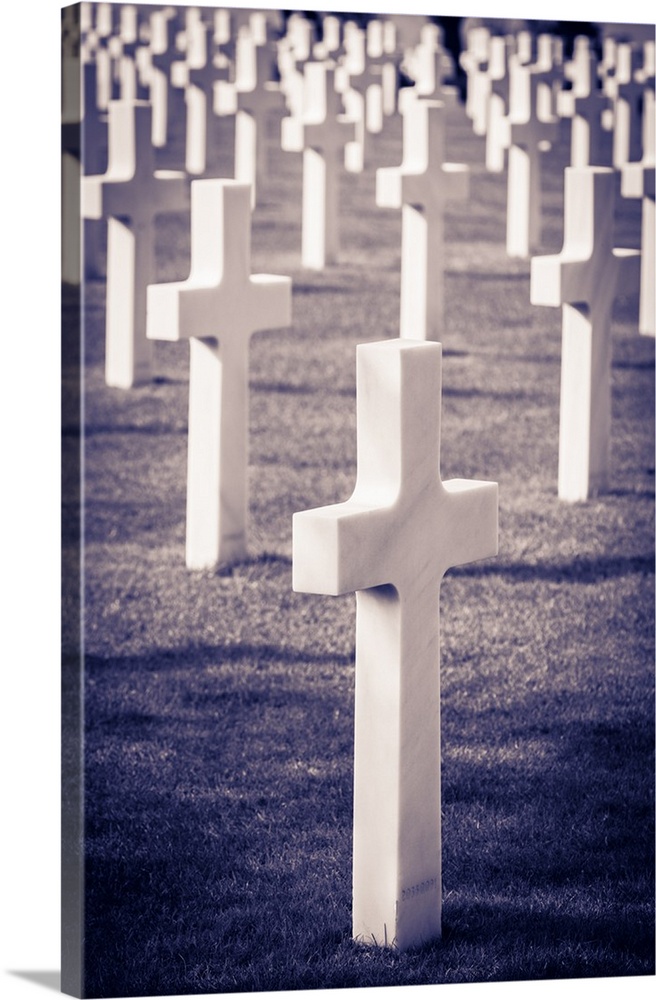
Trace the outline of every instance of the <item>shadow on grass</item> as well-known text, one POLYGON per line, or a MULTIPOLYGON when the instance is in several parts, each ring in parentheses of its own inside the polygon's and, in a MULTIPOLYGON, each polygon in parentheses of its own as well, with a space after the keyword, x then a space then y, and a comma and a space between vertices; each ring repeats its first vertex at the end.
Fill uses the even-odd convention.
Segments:
POLYGON ((251 380, 250 385, 251 389, 263 392, 316 396, 320 394, 324 396, 328 395, 354 398, 356 393, 355 386, 347 387, 332 386, 327 384, 311 385, 303 384, 299 385, 285 382, 278 382, 251 380))
MULTIPOLYGON (((618 725, 563 717, 544 738, 557 756, 536 760, 527 748, 507 762, 487 757, 448 760, 444 770, 445 884, 458 887, 445 893, 443 941, 401 954, 354 946, 349 940, 351 794, 351 714, 336 726, 332 720, 339 692, 282 690, 273 683, 258 699, 189 702, 179 691, 179 710, 144 720, 125 705, 110 734, 101 724, 90 734, 87 833, 87 955, 90 995, 101 996, 384 985, 649 974, 653 971, 653 821, 645 785, 651 781, 649 719, 633 717, 618 725)), ((540 701, 523 709, 534 723, 534 711, 558 715, 558 706, 540 701)), ((483 746, 493 746, 498 727, 492 719, 483 746)), ((524 720, 518 742, 533 730, 524 720)))
POLYGON ((358 293, 359 289, 355 285, 351 286, 347 284, 340 285, 332 284, 312 284, 301 282, 295 282, 292 287, 293 295, 302 296, 320 294, 333 295, 358 293))
MULTIPOLYGON (((526 563, 506 563, 497 560, 492 563, 459 567, 454 567, 449 570, 449 575, 471 577, 488 577, 503 576, 515 582, 538 580, 560 583, 571 583, 590 584, 613 578, 635 574, 654 575, 655 569, 655 555, 635 556, 602 557, 598 559, 576 558, 569 562, 532 564, 526 563)), ((653 497, 653 493, 646 496, 653 497)))
MULTIPOLYGON (((88 439, 98 436, 142 435, 159 437, 173 435, 187 435, 187 427, 177 427, 162 423, 146 424, 127 424, 113 423, 111 424, 93 424, 84 428, 84 437, 88 439)), ((68 426, 62 428, 62 437, 79 436, 80 432, 79 428, 68 426)))
POLYGON ((346 655, 335 652, 321 653, 314 651, 270 644, 250 644, 246 643, 224 644, 190 646, 183 649, 160 649, 137 655, 105 657, 88 653, 85 659, 85 667, 90 677, 94 671, 103 671, 109 668, 124 670, 164 671, 192 667, 199 670, 219 664, 230 664, 249 663, 261 666, 272 663, 343 666, 350 666, 354 661, 355 651, 346 655))
POLYGON ((635 912, 629 912, 580 916, 564 912, 554 899, 545 900, 543 909, 538 908, 533 900, 520 901, 502 900, 486 903, 480 899, 467 900, 456 897, 445 901, 443 912, 444 930, 440 947, 467 955, 475 941, 477 948, 485 949, 499 961, 498 948, 505 941, 503 966, 496 975, 492 972, 490 980, 514 981, 527 979, 536 980, 654 974, 654 964, 649 958, 653 930, 647 919, 636 919, 635 912), (627 957, 641 955, 634 973, 627 972, 627 957))
POLYGON ((511 392, 491 390, 487 390, 476 388, 457 388, 448 386, 442 388, 442 396, 467 399, 486 398, 511 402, 518 402, 524 400, 528 400, 537 405, 547 402, 548 398, 545 394, 539 394, 534 391, 529 391, 515 390, 511 392))
MULTIPOLYGON (((529 282, 529 276, 526 271, 514 272, 502 271, 490 273, 489 271, 483 272, 477 272, 469 270, 464 271, 458 270, 447 270, 446 274, 452 277, 464 277, 468 282, 479 282, 483 283, 507 281, 518 282, 529 282)), ((525 319, 523 324, 526 325, 525 319)))

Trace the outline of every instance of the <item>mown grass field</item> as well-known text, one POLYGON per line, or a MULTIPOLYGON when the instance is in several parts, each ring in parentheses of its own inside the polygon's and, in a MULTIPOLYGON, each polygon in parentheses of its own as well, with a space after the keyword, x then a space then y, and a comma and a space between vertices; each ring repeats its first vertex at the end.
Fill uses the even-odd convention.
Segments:
MULTIPOLYGON (((253 270, 293 276, 293 324, 286 330, 256 334, 251 349, 250 558, 215 572, 189 573, 184 564, 188 350, 185 344, 156 344, 157 380, 127 393, 103 385, 104 283, 93 279, 85 288, 84 520, 85 938, 88 996, 106 997, 654 975, 654 340, 637 334, 637 300, 618 298, 613 325, 611 485, 607 495, 571 506, 556 496, 561 312, 529 305, 529 261, 508 260, 505 251, 506 176, 486 173, 481 142, 458 106, 448 114, 447 156, 471 166, 470 202, 448 209, 443 379, 442 476, 498 480, 500 500, 499 557, 448 573, 442 587, 443 940, 404 954, 364 947, 349 937, 355 599, 293 594, 291 587, 291 518, 296 511, 349 498, 356 478, 355 344, 397 336, 400 280, 400 213, 375 207, 375 166, 401 163, 401 123, 391 121, 363 174, 343 176, 342 252, 339 264, 317 274, 300 269, 300 157, 274 148, 252 228, 253 270)), ((544 157, 545 220, 543 252, 557 252, 562 244, 563 168, 568 158, 567 129, 560 144, 544 157)), ((173 280, 188 274, 189 219, 169 215, 158 224, 158 279, 173 280)), ((75 473, 75 363, 64 352, 64 465, 75 473)), ((73 481, 64 489, 64 565, 75 566, 76 518, 73 481)), ((639 205, 618 201, 617 242, 639 246, 639 205)), ((72 318, 74 296, 64 288, 64 322, 72 318)), ((75 651, 75 631, 64 631, 65 652, 75 651)))

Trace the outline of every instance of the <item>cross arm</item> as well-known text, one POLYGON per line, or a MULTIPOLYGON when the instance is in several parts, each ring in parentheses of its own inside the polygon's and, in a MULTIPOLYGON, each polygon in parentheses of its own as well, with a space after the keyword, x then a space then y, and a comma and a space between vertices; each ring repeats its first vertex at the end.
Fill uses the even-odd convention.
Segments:
POLYGON ((589 305, 596 295, 613 295, 615 289, 626 295, 637 291, 639 284, 639 267, 640 251, 631 249, 614 249, 602 267, 596 267, 591 259, 582 259, 572 252, 537 257, 532 259, 530 277, 530 301, 533 305, 556 306, 580 303, 589 305))
POLYGON ((480 559, 496 556, 498 552, 498 484, 494 482, 474 480, 454 479, 442 483, 448 498, 447 509, 453 521, 453 530, 443 532, 442 558, 446 568, 457 565, 463 565, 480 559))
POLYGON ((591 289, 583 287, 590 282, 584 281, 586 274, 590 269, 590 260, 583 260, 575 254, 558 253, 535 257, 531 260, 531 275, 530 300, 532 306, 561 306, 567 302, 581 302, 589 300, 591 289))
POLYGON ((282 118, 280 135, 281 143, 281 148, 286 152, 302 152, 304 143, 304 129, 302 121, 298 117, 290 116, 282 118))
POLYGON ((467 164, 445 162, 442 166, 442 182, 445 188, 445 197, 450 200, 459 201, 464 201, 468 200, 470 191, 470 168, 467 164))
POLYGON ((291 325, 292 281, 291 277, 266 274, 258 274, 250 276, 250 283, 252 303, 252 331, 283 328, 291 325))
POLYGON ((392 582, 387 577, 381 553, 385 553, 391 531, 388 511, 384 508, 362 503, 352 499, 346 502, 293 514, 293 591, 337 596, 392 582))
POLYGON ((81 190, 81 214, 83 218, 88 219, 99 220, 103 218, 103 184, 106 178, 102 175, 82 177, 81 190))
POLYGON ((640 289, 640 274, 641 252, 634 249, 618 248, 612 252, 618 268, 617 282, 617 293, 624 296, 638 293, 640 289))
POLYGON ((403 176, 401 169, 397 167, 385 167, 376 169, 376 203, 379 207, 396 208, 400 208, 402 204, 403 176))
POLYGON ((182 301, 186 290, 191 292, 190 281, 182 281, 148 285, 147 290, 147 323, 146 334, 148 338, 169 341, 178 341, 195 335, 194 331, 189 334, 189 324, 184 322, 183 318, 184 308, 182 301))
POLYGON ((623 197, 630 198, 654 197, 654 184, 655 168, 646 164, 642 161, 629 161, 621 166, 621 192, 623 197))

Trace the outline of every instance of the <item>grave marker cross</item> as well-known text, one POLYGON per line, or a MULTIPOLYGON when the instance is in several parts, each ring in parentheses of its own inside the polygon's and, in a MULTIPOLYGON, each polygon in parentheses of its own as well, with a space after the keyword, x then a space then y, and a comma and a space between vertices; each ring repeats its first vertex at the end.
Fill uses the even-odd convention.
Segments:
POLYGON ((488 28, 482 26, 470 28, 467 34, 467 48, 461 52, 459 62, 467 76, 465 107, 466 114, 471 119, 474 135, 485 135, 487 124, 487 104, 490 91, 490 82, 488 72, 488 55, 490 40, 490 33, 488 28))
POLYGON ((169 134, 169 108, 171 88, 171 67, 176 57, 175 46, 176 22, 171 8, 160 10, 155 10, 150 16, 150 40, 147 73, 147 82, 149 89, 149 98, 152 105, 152 143, 157 148, 166 147, 169 134))
POLYGON ((598 85, 598 59, 593 51, 582 51, 577 54, 576 71, 573 75, 571 91, 560 91, 558 98, 558 108, 561 116, 571 118, 571 166, 578 167, 590 165, 609 165, 610 156, 605 156, 603 118, 610 107, 610 101, 598 85))
POLYGON ((285 103, 284 96, 279 84, 272 80, 275 52, 267 46, 257 46, 249 32, 242 32, 238 45, 235 87, 236 95, 235 142, 235 179, 251 185, 253 207, 255 207, 258 187, 262 185, 267 175, 269 138, 267 128, 270 116, 275 112, 281 119, 284 112, 285 103))
POLYGON ((652 70, 651 76, 646 76, 645 81, 643 115, 642 160, 623 163, 621 169, 621 190, 624 198, 642 198, 640 303, 639 308, 639 333, 656 336, 656 213, 655 198, 656 152, 656 116, 654 94, 654 78, 652 70))
POLYGON ((187 280, 148 287, 148 337, 171 341, 189 339, 190 349, 186 559, 188 569, 207 569, 247 555, 248 474, 248 348, 253 332, 287 326, 291 316, 291 280, 287 277, 250 273, 250 187, 232 180, 206 179, 192 182, 191 272, 187 280))
POLYGON ((304 110, 301 120, 292 117, 283 119, 281 134, 282 147, 287 151, 303 151, 302 240, 302 263, 304 267, 319 270, 337 261, 340 243, 339 230, 339 187, 345 147, 353 138, 355 125, 341 111, 341 98, 335 87, 335 70, 323 62, 307 62, 304 68, 304 110))
POLYGON ((229 67, 224 57, 215 57, 213 51, 214 47, 209 28, 201 22, 195 29, 194 45, 186 64, 185 99, 187 118, 185 165, 187 172, 196 176, 215 177, 219 172, 219 157, 221 141, 218 131, 219 120, 215 112, 215 93, 218 82, 228 81, 229 67))
POLYGON ((462 480, 440 481, 441 344, 400 339, 357 346, 358 475, 354 494, 346 502, 293 515, 293 590, 334 595, 357 593, 353 866, 353 936, 371 943, 407 948, 441 936, 441 897, 439 599, 441 578, 449 567, 497 554, 498 484, 462 480))
POLYGON ((521 65, 516 56, 512 59, 510 71, 510 91, 509 138, 507 196, 507 222, 506 249, 509 256, 527 258, 531 250, 540 245, 542 228, 541 161, 543 144, 550 144, 558 138, 560 123, 558 119, 541 120, 538 114, 538 92, 544 74, 528 65, 521 65))
POLYGON ((444 103, 416 98, 406 104, 403 121, 403 162, 399 168, 378 168, 376 175, 376 202, 381 207, 402 207, 402 256, 400 336, 404 338, 439 340, 443 332, 444 320, 444 213, 447 200, 466 200, 469 189, 469 171, 466 165, 444 162, 444 103))
POLYGON ((510 139, 509 132, 509 94, 510 88, 509 65, 514 49, 514 40, 507 37, 494 36, 490 38, 487 68, 488 85, 486 89, 487 96, 485 165, 488 171, 496 173, 503 171, 505 164, 505 152, 508 148, 510 139))
POLYGON ((613 96, 614 118, 612 163, 615 168, 621 168, 624 163, 640 160, 642 153, 642 129, 641 114, 645 88, 640 79, 641 56, 639 48, 629 42, 618 45, 616 71, 611 89, 613 96))
POLYGON ((612 249, 614 205, 614 170, 602 167, 567 167, 565 171, 565 210, 563 251, 559 254, 532 258, 531 267, 530 300, 535 305, 562 306, 562 342, 558 495, 563 500, 578 501, 603 491, 607 486, 609 467, 611 405, 610 377, 611 367, 611 321, 613 300, 619 289, 624 296, 636 292, 639 286, 640 254, 634 250, 612 249))
POLYGON ((147 102, 113 101, 109 103, 108 137, 109 161, 107 173, 82 177, 82 215, 90 219, 108 219, 106 313, 106 381, 109 386, 127 388, 152 377, 152 346, 146 338, 146 288, 155 276, 154 219, 161 212, 183 210, 188 204, 188 182, 181 172, 155 169, 154 152, 151 140, 151 107, 147 102))

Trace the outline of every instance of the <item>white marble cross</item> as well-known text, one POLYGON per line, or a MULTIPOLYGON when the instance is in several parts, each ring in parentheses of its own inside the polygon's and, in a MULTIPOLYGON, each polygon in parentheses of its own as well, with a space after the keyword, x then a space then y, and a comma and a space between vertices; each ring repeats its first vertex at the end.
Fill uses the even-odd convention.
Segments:
POLYGON ((489 39, 489 47, 487 71, 488 78, 487 101, 485 163, 487 170, 494 173, 503 172, 505 165, 505 155, 509 145, 509 93, 510 89, 509 62, 513 54, 514 40, 508 37, 494 36, 489 39))
POLYGON ((149 99, 152 106, 152 143, 157 148, 165 147, 169 137, 169 119, 171 88, 171 65, 176 57, 175 44, 176 23, 171 12, 171 8, 153 11, 150 18, 150 40, 148 50, 147 83, 149 90, 149 99))
POLYGON ((97 68, 97 106, 103 111, 107 110, 109 100, 112 98, 112 71, 111 58, 108 46, 114 30, 114 18, 118 13, 118 8, 106 3, 100 3, 86 9, 95 12, 95 23, 83 34, 81 49, 81 57, 84 62, 94 60, 97 68))
POLYGON ((302 266, 317 271, 337 261, 340 246, 339 225, 340 208, 339 199, 340 174, 344 163, 344 149, 354 135, 354 123, 341 113, 341 98, 335 89, 334 69, 321 62, 307 62, 304 68, 304 113, 301 120, 293 118, 283 119, 281 130, 281 146, 287 151, 303 151, 302 242, 302 266))
POLYGON ((440 468, 441 344, 395 339, 357 346, 357 482, 350 501, 293 515, 293 590, 337 596, 357 592, 352 935, 363 942, 406 949, 441 936, 440 705, 439 599, 441 579, 449 567, 496 555, 498 543, 498 484, 457 479, 441 482, 440 468))
POLYGON ((95 59, 81 60, 79 51, 75 54, 62 56, 62 107, 61 112, 62 134, 62 218, 68 220, 62 228, 62 280, 79 284, 82 272, 88 277, 104 277, 105 272, 103 247, 104 229, 101 221, 84 220, 84 242, 80 238, 80 174, 97 174, 105 170, 107 157, 107 128, 106 115, 100 113, 97 103, 97 68, 95 59), (84 261, 79 257, 84 246, 84 261))
POLYGON ((320 61, 325 59, 338 60, 343 53, 342 38, 342 23, 339 17, 333 14, 323 14, 321 21, 320 30, 321 38, 312 47, 312 54, 314 58, 320 61))
POLYGON ((346 114, 354 123, 354 139, 345 146, 345 166, 348 172, 362 173, 370 158, 371 135, 381 132, 383 125, 382 88, 382 63, 369 59, 366 50, 366 33, 352 21, 344 25, 344 40, 345 52, 335 72, 335 88, 342 95, 346 114))
POLYGON ((610 107, 610 100, 599 87, 598 62, 596 54, 587 47, 579 46, 570 74, 572 83, 571 90, 561 90, 558 96, 558 113, 565 118, 571 118, 571 146, 570 165, 576 167, 592 165, 610 165, 609 158, 605 153, 603 117, 610 107))
POLYGON ((442 102, 415 99, 406 105, 403 120, 403 161, 400 167, 378 169, 376 173, 376 203, 382 207, 402 208, 402 239, 400 337, 440 341, 444 326, 444 207, 449 201, 466 200, 469 192, 469 170, 466 165, 444 162, 445 131, 444 106, 442 102))
POLYGON ((130 4, 121 4, 119 12, 119 20, 118 31, 109 39, 109 49, 113 64, 113 71, 117 97, 123 100, 131 100, 144 99, 146 95, 137 72, 137 53, 142 47, 139 38, 139 19, 137 7, 130 4))
MULTIPOLYGON (((410 70, 415 83, 412 89, 417 97, 441 101, 448 107, 457 105, 459 99, 457 86, 445 85, 444 81, 453 73, 453 61, 433 33, 422 32, 422 39, 413 54, 410 70)), ((409 88, 403 88, 400 97, 405 101, 405 94, 409 88)), ((436 25, 427 25, 426 28, 436 28, 436 25)))
POLYGON ((612 307, 616 294, 629 295, 639 290, 639 251, 613 248, 615 170, 602 167, 567 167, 565 171, 565 211, 563 248, 560 254, 536 257, 531 260, 530 301, 535 305, 562 307, 562 340, 558 496, 565 501, 579 501, 604 491, 608 486, 610 457, 611 396, 610 381, 612 354, 611 331, 612 307))
POLYGON ((255 45, 251 33, 243 29, 238 40, 235 87, 236 91, 235 148, 235 179, 250 184, 254 208, 257 201, 257 192, 267 177, 269 136, 267 130, 270 117, 275 112, 281 120, 285 109, 285 99, 279 84, 272 80, 273 65, 275 58, 274 51, 268 47, 255 45))
POLYGON ((507 220, 506 249, 509 257, 528 258, 531 250, 540 246, 542 225, 541 160, 544 143, 550 144, 558 139, 561 121, 556 117, 546 120, 541 120, 538 113, 538 95, 542 74, 528 65, 523 65, 513 56, 510 66, 510 93, 508 171, 507 190, 507 220))
POLYGON ((623 198, 642 198, 641 239, 641 263, 639 321, 639 333, 656 337, 656 222, 655 199, 656 147, 656 116, 654 96, 654 77, 650 76, 644 91, 642 159, 635 162, 630 161, 623 164, 621 170, 621 191, 623 198))
POLYGON ((215 57, 211 33, 207 25, 200 23, 194 28, 194 44, 185 63, 184 84, 187 124, 185 160, 185 170, 196 178, 205 177, 214 177, 218 176, 221 148, 221 141, 218 135, 218 119, 215 113, 215 92, 218 82, 228 81, 229 67, 227 59, 219 55, 215 57))
POLYGON ((644 85, 638 78, 642 63, 640 46, 629 43, 621 43, 617 48, 617 60, 615 74, 612 80, 611 92, 613 100, 614 123, 613 132, 613 166, 620 169, 624 163, 640 160, 642 153, 642 128, 641 113, 644 90, 644 85))
MULTIPOLYGON (((313 28, 309 21, 299 13, 294 12, 287 20, 285 36, 279 41, 277 64, 280 77, 280 84, 288 109, 292 116, 299 116, 302 110, 303 72, 305 63, 313 58, 313 28)), ((317 53, 314 58, 321 59, 328 57, 317 53)))
POLYGON ((465 107, 466 114, 471 119, 474 135, 485 135, 487 124, 487 107, 490 90, 490 81, 488 73, 488 63, 490 40, 490 33, 489 28, 482 26, 477 26, 470 29, 467 35, 467 46, 461 53, 459 61, 467 76, 465 107))
MULTIPOLYGON (((336 75, 336 86, 342 93, 347 113, 355 120, 362 123, 362 127, 367 133, 376 134, 382 132, 384 117, 383 94, 383 73, 385 62, 382 46, 382 23, 375 20, 369 22, 366 32, 349 21, 345 27, 345 51, 336 75), (378 39, 372 25, 380 29, 378 39), (374 48, 375 55, 371 50, 372 43, 374 48)), ((361 163, 355 170, 359 172, 364 167, 366 151, 369 145, 364 136, 357 138, 362 147, 359 156, 361 163)))
MULTIPOLYGON (((373 88, 374 92, 379 91, 379 96, 371 104, 370 118, 374 112, 379 101, 379 113, 385 117, 392 117, 397 111, 399 84, 399 72, 398 59, 395 55, 395 47, 394 40, 389 38, 389 32, 386 33, 386 26, 393 28, 392 22, 384 22, 375 18, 368 22, 366 32, 366 46, 367 60, 377 66, 380 71, 380 87, 376 83, 373 88)), ((381 117, 380 122, 381 130, 383 121, 381 117)))
POLYGON ((184 174, 176 171, 155 170, 151 133, 151 106, 146 102, 110 101, 109 106, 109 162, 106 174, 82 177, 82 216, 91 219, 107 219, 106 353, 105 372, 107 385, 119 388, 129 388, 152 377, 152 346, 146 338, 146 287, 155 277, 154 219, 161 212, 181 210, 188 206, 188 183, 184 174))
POLYGON ((251 211, 249 186, 232 180, 208 179, 192 181, 191 275, 184 281, 149 286, 147 299, 148 337, 167 341, 190 340, 190 356, 186 546, 186 566, 201 571, 247 556, 248 492, 248 350, 253 332, 287 326, 291 321, 291 278, 250 272, 251 211))

